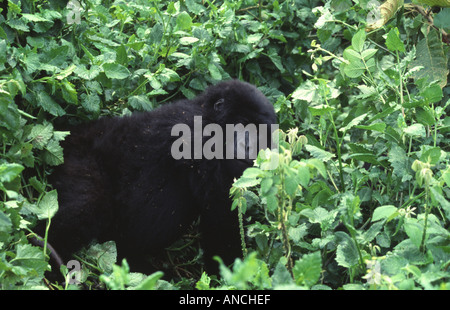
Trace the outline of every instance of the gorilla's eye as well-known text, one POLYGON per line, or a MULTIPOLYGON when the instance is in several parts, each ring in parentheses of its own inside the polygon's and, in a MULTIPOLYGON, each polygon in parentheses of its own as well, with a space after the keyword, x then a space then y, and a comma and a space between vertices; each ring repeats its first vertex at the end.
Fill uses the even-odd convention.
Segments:
POLYGON ((214 105, 214 110, 216 111, 220 111, 222 107, 222 106, 225 101, 223 98, 219 99, 214 105))

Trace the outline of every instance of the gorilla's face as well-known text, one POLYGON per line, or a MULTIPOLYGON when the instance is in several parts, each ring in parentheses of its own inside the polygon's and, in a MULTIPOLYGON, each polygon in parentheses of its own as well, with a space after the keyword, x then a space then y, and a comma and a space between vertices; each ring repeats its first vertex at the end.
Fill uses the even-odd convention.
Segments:
POLYGON ((274 129, 272 125, 276 124, 276 115, 272 105, 264 95, 253 85, 235 80, 220 83, 208 88, 202 101, 205 107, 209 120, 220 125, 224 130, 226 140, 225 144, 230 144, 234 145, 234 154, 233 158, 240 160, 250 166, 257 155, 258 150, 270 147, 272 141, 271 136, 274 129))

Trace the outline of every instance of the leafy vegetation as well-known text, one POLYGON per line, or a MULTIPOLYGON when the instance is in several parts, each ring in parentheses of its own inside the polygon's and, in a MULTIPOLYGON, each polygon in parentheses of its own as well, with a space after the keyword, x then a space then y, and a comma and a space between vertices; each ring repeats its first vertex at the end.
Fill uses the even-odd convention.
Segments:
MULTIPOLYGON (((449 8, 431 8, 424 4, 390 0, 382 4, 361 0, 294 0, 262 1, 258 0, 108 1, 91 0, 81 1, 8 0, 3 2, 0 18, 0 190, 0 287, 4 289, 63 289, 67 288, 152 289, 235 289, 307 288, 321 289, 448 289, 450 282, 450 133, 448 71, 449 8), (248 169, 230 190, 240 215, 244 259, 236 261, 231 269, 222 265, 219 279, 203 272, 195 227, 167 251, 166 258, 152 263, 167 276, 163 281, 161 271, 149 276, 129 272, 128 262, 117 262, 114 242, 93 245, 77 257, 84 267, 74 284, 46 280, 44 272, 50 268, 46 250, 29 244, 28 239, 37 220, 47 220, 47 234, 51 234, 51 218, 58 209, 57 194, 46 178, 64 159, 60 142, 70 133, 58 130, 62 124, 82 122, 105 116, 125 115, 135 111, 144 111, 183 97, 192 98, 210 84, 228 78, 237 78, 256 84, 274 104, 280 123, 279 151, 261 151, 254 167, 248 169), (275 170, 264 170, 273 160, 279 164, 275 170)), ((75 275, 68 266, 62 270, 68 281, 75 275)))

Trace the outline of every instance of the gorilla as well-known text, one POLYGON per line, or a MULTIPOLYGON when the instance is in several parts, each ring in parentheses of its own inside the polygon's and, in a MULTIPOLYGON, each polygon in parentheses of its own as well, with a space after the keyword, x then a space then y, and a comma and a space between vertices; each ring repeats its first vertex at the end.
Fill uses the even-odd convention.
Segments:
POLYGON ((239 177, 254 162, 248 156, 252 146, 260 149, 270 145, 270 129, 266 141, 256 144, 251 142, 247 131, 243 139, 219 139, 218 133, 214 136, 216 143, 208 148, 217 155, 208 159, 194 150, 196 145, 204 148, 208 140, 212 139, 212 131, 197 138, 198 131, 212 124, 225 132, 227 124, 258 125, 264 124, 273 129, 276 122, 276 114, 268 99, 253 85, 235 80, 230 80, 208 87, 205 92, 191 100, 184 99, 147 112, 135 113, 130 116, 101 119, 74 127, 63 144, 65 159, 63 164, 57 167, 50 177, 50 182, 58 191, 59 209, 51 222, 48 240, 66 263, 71 255, 94 240, 101 242, 112 240, 116 242, 118 255, 127 259, 132 269, 146 272, 145 259, 156 254, 179 238, 194 220, 200 218, 201 246, 204 252, 206 270, 216 274, 218 264, 212 260, 213 255, 221 257, 225 264, 229 264, 242 255, 237 212, 231 210, 229 191, 234 179, 239 177), (234 155, 245 142, 244 156, 220 156, 217 151, 232 148, 234 155), (193 130, 180 137, 180 132, 173 129, 176 125, 193 130), (201 125, 194 122, 201 116, 201 125))

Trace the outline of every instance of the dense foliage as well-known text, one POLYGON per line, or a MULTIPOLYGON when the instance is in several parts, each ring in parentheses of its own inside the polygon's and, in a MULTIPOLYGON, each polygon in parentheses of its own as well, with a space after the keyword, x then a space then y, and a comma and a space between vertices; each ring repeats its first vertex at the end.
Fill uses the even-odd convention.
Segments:
MULTIPOLYGON (((448 32, 450 28, 450 9, 430 8, 426 5, 387 1, 380 10, 378 1, 354 0, 317 1, 313 0, 260 1, 256 0, 105 1, 95 0, 77 1, 9 0, 3 2, 0 18, 0 215, 0 288, 54 288, 169 289, 186 288, 209 289, 215 288, 414 289, 444 289, 450 286, 450 132, 448 72, 448 32), (48 220, 48 234, 52 233, 51 218, 58 209, 57 194, 46 178, 64 159, 60 142, 70 133, 56 129, 63 124, 82 122, 103 116, 120 115, 151 109, 182 97, 192 98, 209 84, 229 78, 238 78, 258 85, 275 106, 280 125, 279 152, 262 151, 255 164, 236 182, 231 191, 240 214, 244 259, 236 261, 231 270, 221 265, 221 277, 216 278, 203 272, 195 228, 168 250, 164 260, 152 262, 167 274, 163 281, 161 271, 149 276, 129 272, 127 262, 116 262, 114 243, 96 244, 77 256, 83 267, 83 274, 77 273, 75 284, 44 280, 44 272, 50 268, 46 251, 29 243, 36 220, 48 220), (271 161, 279 162, 276 170, 264 170, 271 161)), ((67 278, 74 276, 68 265, 67 278)))

